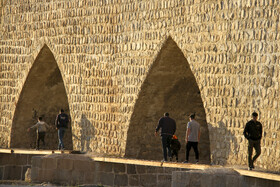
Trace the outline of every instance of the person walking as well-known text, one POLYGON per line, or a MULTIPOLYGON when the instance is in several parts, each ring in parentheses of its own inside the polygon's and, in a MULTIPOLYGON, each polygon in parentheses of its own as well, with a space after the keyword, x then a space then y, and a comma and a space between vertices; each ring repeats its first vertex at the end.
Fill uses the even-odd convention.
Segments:
POLYGON ((40 141, 41 140, 43 144, 44 147, 45 145, 45 139, 44 141, 46 131, 48 126, 49 129, 50 127, 46 122, 42 121, 42 117, 39 117, 38 120, 38 122, 34 125, 26 130, 28 131, 29 133, 30 129, 36 128, 37 130, 37 137, 36 146, 36 150, 39 150, 40 146, 39 147, 40 141))
POLYGON ((68 128, 69 118, 67 114, 65 114, 63 109, 61 109, 59 114, 57 116, 55 122, 56 127, 58 131, 59 144, 58 145, 58 150, 63 150, 65 149, 63 141, 63 139, 66 129, 68 128))
POLYGON ((258 114, 255 112, 253 112, 252 115, 252 120, 251 120, 248 122, 247 122, 243 133, 245 137, 248 141, 248 164, 249 168, 247 169, 251 170, 254 169, 254 163, 261 153, 261 146, 260 144, 262 136, 262 125, 258 120, 257 122, 258 114), (253 147, 255 149, 256 153, 252 160, 252 157, 253 147))
POLYGON ((171 140, 176 130, 176 124, 175 120, 169 117, 169 113, 165 113, 164 116, 165 117, 160 118, 159 122, 158 123, 157 127, 155 131, 155 136, 159 135, 158 134, 158 132, 161 128, 161 135, 163 154, 163 158, 164 156, 163 162, 166 162, 167 160, 167 149, 168 151, 168 156, 170 160, 171 158, 171 150, 170 146, 171 140))
POLYGON ((195 153, 196 163, 200 162, 199 161, 199 158, 198 143, 200 139, 200 125, 195 119, 195 114, 191 114, 189 117, 189 121, 190 120, 187 125, 186 137, 185 142, 186 140, 186 159, 184 163, 188 163, 189 161, 189 153, 191 149, 192 148, 193 148, 195 153))

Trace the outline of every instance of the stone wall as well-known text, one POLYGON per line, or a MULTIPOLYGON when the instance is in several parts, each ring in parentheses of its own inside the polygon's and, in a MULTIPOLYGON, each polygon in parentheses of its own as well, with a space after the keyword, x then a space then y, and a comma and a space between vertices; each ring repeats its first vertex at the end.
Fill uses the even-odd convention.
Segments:
POLYGON ((42 155, 22 154, 15 154, 1 153, 0 156, 0 180, 24 180, 25 178, 25 174, 28 168, 31 168, 31 160, 33 156, 40 156, 42 155))
MULTIPOLYGON (((280 157, 279 132, 279 54, 278 43, 280 37, 278 24, 279 18, 279 1, 245 0, 216 1, 193 0, 139 1, 121 0, 101 1, 97 0, 87 1, 16 0, 17 1, 1 1, 0 54, 0 147, 10 147, 16 109, 28 75, 41 49, 47 45, 53 55, 61 74, 65 89, 71 117, 73 148, 112 155, 124 156, 129 153, 127 149, 130 125, 135 123, 133 114, 136 108, 146 108, 152 123, 138 124, 140 126, 138 136, 146 135, 153 137, 154 122, 160 118, 163 111, 168 111, 181 122, 187 123, 186 115, 190 110, 180 109, 176 111, 172 105, 162 106, 165 100, 152 100, 153 106, 136 106, 146 78, 153 77, 151 69, 167 39, 171 37, 183 54, 190 69, 194 76, 204 109, 193 111, 206 120, 209 132, 211 162, 218 164, 245 165, 247 158, 246 141, 242 135, 243 127, 253 111, 259 112, 264 128, 262 147, 262 154, 257 162, 257 166, 270 170, 279 171, 278 157, 280 157), (154 106, 160 106, 152 116, 154 106)), ((162 76, 177 70, 173 66, 168 69, 163 69, 162 76)), ((160 148, 157 148, 155 159, 161 159, 160 148)), ((185 94, 183 103, 188 101, 189 95, 185 94)), ((23 139, 27 134, 18 132, 23 139)), ((152 145, 144 145, 150 150, 152 145)), ((183 132, 180 138, 183 144, 183 132)))
POLYGON ((88 157, 76 155, 57 155, 55 154, 42 157, 32 157, 31 178, 32 182, 46 182, 58 184, 71 185, 92 184, 99 185, 99 184, 107 186, 165 186, 169 187, 171 184, 172 171, 183 171, 187 169, 173 168, 159 167, 131 164, 103 162, 94 161, 88 157))
POLYGON ((182 171, 176 171, 172 172, 172 186, 175 187, 185 187, 189 186, 204 187, 215 187, 219 186, 226 187, 233 187, 231 186, 240 187, 265 187, 263 186, 277 187, 280 185, 280 181, 262 179, 262 178, 243 176, 241 175, 237 172, 231 169, 225 168, 221 168, 217 169, 198 170, 182 171))
POLYGON ((213 168, 202 170, 192 170, 185 168, 175 168, 163 166, 163 167, 151 165, 142 165, 141 161, 132 163, 128 160, 124 163, 118 163, 95 161, 89 157, 77 155, 53 154, 53 155, 32 157, 31 178, 32 182, 47 182, 56 184, 71 185, 78 185, 89 184, 111 186, 147 186, 170 187, 170 186, 179 187, 197 186, 198 187, 218 187, 216 186, 230 187, 234 186, 239 187, 257 187, 266 186, 279 187, 280 182, 275 180, 268 180, 261 178, 242 176, 237 172, 232 169, 226 168, 213 168))

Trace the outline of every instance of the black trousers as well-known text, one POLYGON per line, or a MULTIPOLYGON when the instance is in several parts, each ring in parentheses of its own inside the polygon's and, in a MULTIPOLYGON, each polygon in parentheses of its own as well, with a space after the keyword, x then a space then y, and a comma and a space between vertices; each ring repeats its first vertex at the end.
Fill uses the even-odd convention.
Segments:
POLYGON ((186 161, 190 160, 189 159, 189 153, 192 147, 193 147, 195 153, 195 157, 198 162, 199 158, 198 145, 198 142, 192 142, 188 141, 186 145, 186 161))
POLYGON ((249 139, 248 142, 249 140, 248 145, 248 163, 249 167, 254 167, 254 165, 253 165, 256 159, 260 156, 261 152, 260 140, 253 140, 249 139), (253 147, 255 149, 256 153, 256 154, 253 158, 252 160, 253 147))
POLYGON ((43 143, 43 145, 45 145, 45 141, 44 140, 45 136, 45 132, 37 132, 37 138, 36 149, 40 149, 39 148, 40 139, 43 143))
POLYGON ((171 150, 170 145, 172 137, 172 135, 168 135, 162 134, 164 135, 161 135, 162 140, 162 144, 163 152, 164 160, 167 161, 167 149, 168 151, 168 157, 171 157, 171 150))

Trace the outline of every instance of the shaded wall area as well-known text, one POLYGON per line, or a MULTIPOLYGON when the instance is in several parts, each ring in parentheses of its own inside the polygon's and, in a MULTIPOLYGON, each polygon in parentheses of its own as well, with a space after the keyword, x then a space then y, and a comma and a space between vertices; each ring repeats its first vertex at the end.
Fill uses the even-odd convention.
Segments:
MULTIPOLYGON (((39 148, 52 149, 57 149, 58 142, 57 131, 55 128, 55 120, 59 110, 63 108, 68 115, 69 113, 69 107, 66 93, 61 74, 54 57, 49 48, 45 45, 38 55, 30 71, 21 93, 17 104, 12 126, 11 141, 11 148, 35 148, 36 140, 36 130, 34 129, 27 133, 27 129, 36 123, 39 116, 43 116, 43 121, 47 122, 52 127, 47 130, 45 139, 46 145, 39 148)), ((66 149, 73 149, 72 140, 71 125, 70 123, 64 138, 66 149)))
POLYGON ((68 186, 78 186, 84 184, 91 184, 105 186, 161 186, 161 187, 165 186, 170 187, 172 178, 172 172, 177 171, 184 171, 189 170, 184 168, 168 167, 162 167, 137 164, 138 163, 131 164, 96 161, 88 156, 60 154, 53 154, 51 155, 32 157, 31 176, 32 182, 39 183, 46 182, 68 186))
MULTIPOLYGON (((186 126, 189 119, 189 114, 195 112, 197 120, 201 125, 201 140, 199 145, 201 161, 208 163, 210 158, 209 135, 206 120, 206 116, 201 98, 200 92, 194 76, 186 59, 176 43, 169 37, 163 46, 148 74, 143 84, 132 115, 127 136, 126 153, 125 157, 131 157, 145 159, 162 160, 162 150, 160 137, 155 137, 154 132, 159 119, 163 116, 164 112, 169 112, 171 118, 175 119, 177 124, 177 130, 175 134, 177 135, 182 146, 179 155, 179 160, 185 160, 185 140, 186 126)), ((190 161, 193 158, 191 154, 190 161)))
POLYGON ((94 185, 103 186, 134 186, 175 187, 181 186, 210 187, 215 187, 219 186, 226 187, 253 187, 251 186, 260 187, 266 186, 275 187, 279 187, 280 182, 276 179, 271 179, 272 175, 258 172, 256 177, 252 177, 247 175, 242 175, 238 172, 230 168, 213 167, 200 165, 178 164, 163 163, 165 164, 161 167, 159 162, 151 162, 143 161, 135 162, 135 160, 119 159, 118 162, 114 161, 101 161, 95 160, 95 157, 89 157, 89 155, 53 154, 51 155, 32 157, 31 176, 31 181, 35 183, 45 183, 58 184, 70 186, 77 186, 85 184, 90 186, 94 185), (263 175, 268 176, 270 179, 264 179, 263 175))
POLYGON ((41 154, 14 154, 4 153, 0 153, 0 180, 24 180, 25 178, 25 174, 28 168, 31 168, 31 161, 32 157, 37 156, 44 156, 41 154))

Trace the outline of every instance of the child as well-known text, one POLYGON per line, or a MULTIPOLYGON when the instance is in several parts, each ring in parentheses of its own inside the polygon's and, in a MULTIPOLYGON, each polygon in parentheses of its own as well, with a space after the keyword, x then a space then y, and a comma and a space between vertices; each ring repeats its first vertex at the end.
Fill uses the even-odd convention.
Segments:
POLYGON ((177 136, 175 135, 173 135, 170 146, 171 148, 171 162, 172 160, 174 155, 176 156, 176 160, 178 163, 178 153, 181 147, 181 145, 179 141, 178 140, 177 136))
POLYGON ((41 139, 43 143, 43 146, 45 146, 45 140, 44 142, 45 134, 47 129, 46 127, 50 128, 50 126, 46 123, 43 121, 42 122, 42 117, 39 117, 38 120, 38 122, 33 126, 27 129, 27 131, 31 131, 29 130, 35 128, 37 129, 37 137, 36 150, 39 150, 39 143, 41 139))

